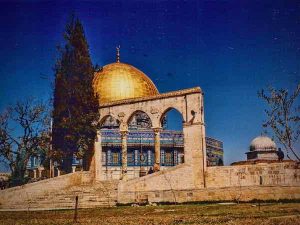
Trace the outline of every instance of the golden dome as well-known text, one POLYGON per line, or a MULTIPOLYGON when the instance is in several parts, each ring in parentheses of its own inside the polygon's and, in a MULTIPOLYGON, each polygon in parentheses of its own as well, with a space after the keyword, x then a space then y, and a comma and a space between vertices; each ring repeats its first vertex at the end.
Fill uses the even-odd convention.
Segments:
POLYGON ((119 100, 141 97, 151 96, 159 94, 159 93, 156 87, 149 77, 142 72, 136 68, 128 64, 118 62, 112 63, 105 66, 99 71, 95 73, 93 84, 94 91, 98 94, 100 98, 99 100, 101 104, 119 100))

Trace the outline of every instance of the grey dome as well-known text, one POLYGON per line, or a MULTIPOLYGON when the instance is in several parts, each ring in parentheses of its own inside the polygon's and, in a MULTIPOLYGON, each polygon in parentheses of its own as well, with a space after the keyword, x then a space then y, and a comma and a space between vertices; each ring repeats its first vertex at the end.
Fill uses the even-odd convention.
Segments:
POLYGON ((277 150, 277 147, 274 141, 270 138, 266 136, 259 136, 252 140, 252 141, 250 145, 250 151, 272 151, 277 150))

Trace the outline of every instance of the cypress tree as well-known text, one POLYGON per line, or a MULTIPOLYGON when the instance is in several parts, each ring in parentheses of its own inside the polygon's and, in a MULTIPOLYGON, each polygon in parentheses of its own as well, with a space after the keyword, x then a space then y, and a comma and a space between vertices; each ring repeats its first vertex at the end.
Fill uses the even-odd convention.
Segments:
POLYGON ((93 150, 96 133, 98 128, 97 123, 99 119, 99 115, 98 111, 99 105, 98 99, 95 95, 92 87, 92 83, 94 75, 94 68, 91 61, 87 40, 86 40, 83 27, 79 19, 72 16, 71 20, 66 26, 66 30, 64 34, 65 43, 64 47, 59 48, 60 56, 55 66, 55 81, 53 109, 53 130, 52 134, 53 152, 53 157, 57 159, 63 159, 62 167, 67 172, 71 172, 72 158, 74 154, 80 158, 83 158, 83 165, 85 170, 88 169, 93 150))

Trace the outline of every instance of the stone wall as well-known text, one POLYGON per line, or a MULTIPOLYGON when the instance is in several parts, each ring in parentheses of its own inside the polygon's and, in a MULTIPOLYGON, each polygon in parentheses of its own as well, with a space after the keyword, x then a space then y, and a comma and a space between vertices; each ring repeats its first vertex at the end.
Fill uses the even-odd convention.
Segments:
POLYGON ((300 165, 295 162, 285 162, 281 163, 230 166, 218 167, 207 167, 205 174, 205 188, 198 188, 194 181, 195 173, 192 166, 185 164, 154 174, 124 182, 119 183, 118 194, 118 202, 123 203, 147 201, 154 202, 176 202, 199 201, 220 201, 231 200, 249 201, 255 199, 259 199, 266 200, 271 199, 275 200, 282 199, 300 199, 300 165))
POLYGON ((185 202, 218 201, 242 201, 261 200, 265 200, 300 199, 300 190, 299 186, 256 186, 250 186, 246 187, 234 187, 212 188, 208 188, 185 190, 171 190, 149 191, 134 192, 134 191, 123 192, 121 198, 119 192, 118 201, 119 203, 146 202, 174 202, 181 203, 185 202))
POLYGON ((118 202, 122 203, 127 202, 134 202, 138 201, 143 198, 143 192, 152 192, 154 193, 158 191, 194 189, 195 187, 193 176, 193 172, 192 167, 186 164, 182 164, 177 166, 176 166, 169 169, 165 170, 139 178, 134 179, 127 181, 120 181, 118 188, 118 202))
MULTIPOLYGON (((292 162, 277 163, 215 167, 208 167, 205 173, 206 186, 200 189, 194 179, 195 179, 194 165, 182 164, 146 176, 125 181, 109 181, 95 182, 93 174, 88 172, 78 172, 57 177, 21 186, 0 191, 0 209, 25 209, 30 207, 30 209, 53 208, 70 208, 74 207, 74 197, 79 194, 80 208, 90 207, 111 206, 117 203, 152 202, 176 202, 201 201, 248 201, 256 199, 267 200, 292 199, 300 199, 300 171, 299 164, 292 162)), ((201 176, 197 179, 202 179, 201 176)))
POLYGON ((277 185, 290 186, 300 186, 300 165, 295 162, 285 162, 279 163, 264 163, 249 165, 224 166, 220 167, 208 167, 205 175, 206 179, 206 187, 230 187, 243 186, 266 185, 273 186, 277 185))
POLYGON ((91 184, 92 180, 90 174, 87 172, 78 172, 74 173, 61 176, 32 183, 12 188, 5 189, 0 191, 0 208, 16 208, 20 207, 22 208, 26 208, 29 202, 35 201, 36 199, 43 198, 43 196, 50 194, 55 195, 55 192, 74 186, 85 184, 91 184))

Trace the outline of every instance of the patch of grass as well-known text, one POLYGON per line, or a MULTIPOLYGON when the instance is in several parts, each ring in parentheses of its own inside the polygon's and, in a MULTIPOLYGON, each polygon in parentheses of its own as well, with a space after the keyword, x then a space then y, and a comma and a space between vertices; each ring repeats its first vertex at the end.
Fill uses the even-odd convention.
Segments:
MULTIPOLYGON (((238 225, 273 225, 277 224, 286 225, 293 225, 300 224, 300 203, 267 203, 263 204, 259 207, 252 203, 247 203, 232 205, 206 204, 200 204, 163 205, 155 206, 147 206, 135 207, 127 206, 107 208, 85 209, 78 210, 78 224, 90 225, 94 224, 109 225, 116 225, 120 224, 133 225, 162 225, 203 224, 238 225)), ((17 212, 0 212, 0 224, 23 224, 38 225, 36 224, 55 225, 60 224, 65 225, 74 224, 73 219, 74 214, 73 210, 56 210, 54 211, 39 211, 17 212)))

